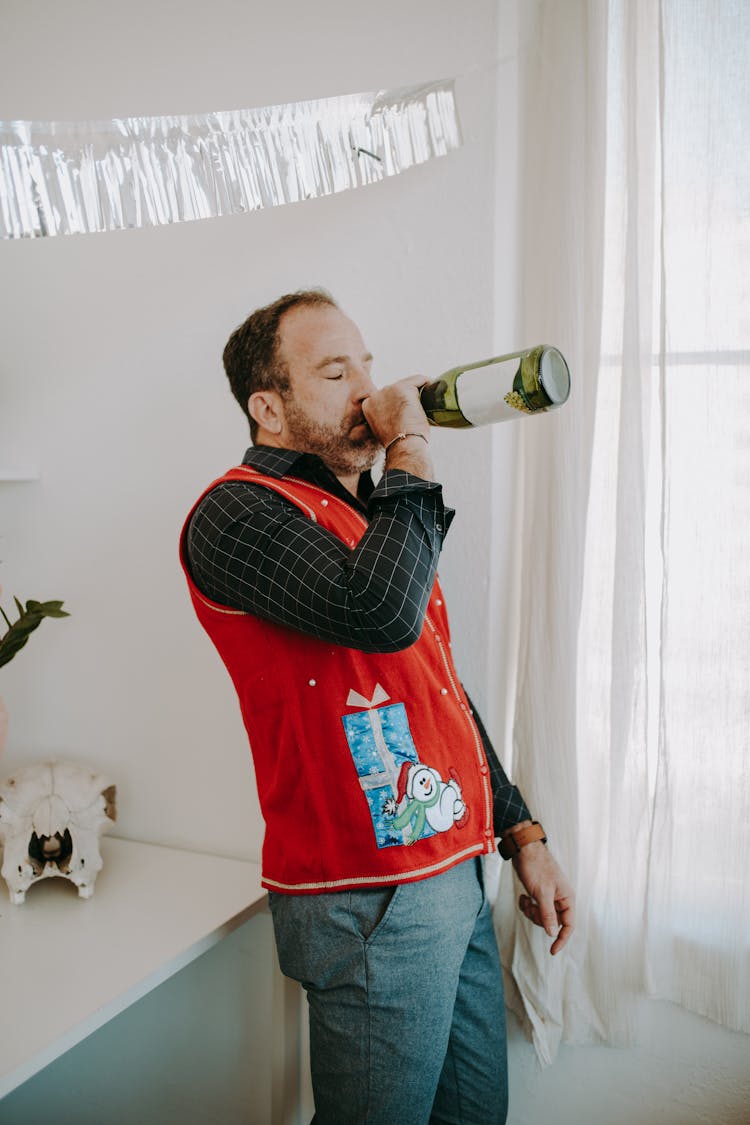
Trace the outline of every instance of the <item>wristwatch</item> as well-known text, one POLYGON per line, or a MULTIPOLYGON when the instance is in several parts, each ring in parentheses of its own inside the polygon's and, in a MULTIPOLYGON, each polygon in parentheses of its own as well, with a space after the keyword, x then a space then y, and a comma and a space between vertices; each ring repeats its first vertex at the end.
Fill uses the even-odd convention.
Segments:
POLYGON ((547 839, 543 826, 537 821, 533 820, 531 824, 508 833, 499 843, 499 853, 503 859, 507 860, 516 857, 525 845, 533 842, 540 841, 546 845, 547 839))

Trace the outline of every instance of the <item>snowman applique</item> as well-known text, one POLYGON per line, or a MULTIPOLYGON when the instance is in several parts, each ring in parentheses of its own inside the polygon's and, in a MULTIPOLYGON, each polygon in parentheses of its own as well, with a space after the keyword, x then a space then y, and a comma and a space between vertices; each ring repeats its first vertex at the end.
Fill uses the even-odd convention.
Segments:
POLYGON ((451 767, 449 773, 451 781, 444 782, 438 771, 420 763, 404 762, 399 775, 397 799, 389 798, 385 803, 384 811, 388 816, 392 816, 391 827, 400 830, 409 829, 409 844, 416 842, 423 834, 427 826, 434 832, 443 832, 454 826, 461 828, 467 823, 468 811, 463 801, 458 773, 451 767))

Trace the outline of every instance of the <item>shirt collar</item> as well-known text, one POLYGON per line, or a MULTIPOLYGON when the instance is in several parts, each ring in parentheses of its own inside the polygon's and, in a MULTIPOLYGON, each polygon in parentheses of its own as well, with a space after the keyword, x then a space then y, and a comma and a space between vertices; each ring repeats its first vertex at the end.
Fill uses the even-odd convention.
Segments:
MULTIPOLYGON (((272 477, 281 478, 289 474, 298 461, 304 458, 309 459, 310 455, 293 450, 259 445, 248 448, 242 462, 272 477)), ((320 461, 316 456, 315 460, 320 461)))
POLYGON ((362 499, 356 500, 343 486, 317 455, 283 448, 255 445, 247 449, 242 462, 270 476, 280 479, 293 473, 298 477, 323 486, 353 506, 364 507, 367 499, 373 490, 374 486, 369 472, 361 475, 360 492, 362 499))

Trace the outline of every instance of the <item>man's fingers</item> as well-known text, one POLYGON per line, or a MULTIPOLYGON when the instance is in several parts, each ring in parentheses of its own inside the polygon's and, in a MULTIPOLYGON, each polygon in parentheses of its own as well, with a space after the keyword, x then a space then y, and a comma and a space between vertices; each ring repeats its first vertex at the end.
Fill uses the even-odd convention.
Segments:
POLYGON ((549 952, 553 955, 560 951, 567 943, 571 936, 575 927, 575 909, 573 896, 557 899, 555 903, 558 917, 562 924, 561 929, 549 952))
POLYGON ((427 377, 422 374, 412 374, 401 379, 398 382, 408 386, 413 386, 419 388, 425 385, 428 381, 427 377))
POLYGON ((573 925, 563 925, 558 934, 550 949, 551 955, 554 955, 560 951, 567 943, 573 932, 573 925))
POLYGON ((550 889, 549 891, 539 891, 536 898, 528 898, 534 916, 522 907, 521 908, 535 923, 543 928, 550 937, 556 935, 560 925, 553 896, 554 890, 550 889))
POLYGON ((556 938, 550 950, 553 955, 560 951, 568 942, 575 928, 575 912, 573 899, 566 897, 554 900, 554 911, 550 914, 549 909, 544 910, 540 902, 528 895, 522 894, 519 898, 519 908, 532 923, 545 929, 548 935, 556 938))
POLYGON ((543 921, 541 909, 537 900, 527 895, 521 895, 519 899, 519 907, 528 919, 538 926, 546 928, 543 921))
POLYGON ((529 896, 522 894, 519 898, 518 904, 519 908, 526 917, 533 921, 532 912, 533 904, 529 896))

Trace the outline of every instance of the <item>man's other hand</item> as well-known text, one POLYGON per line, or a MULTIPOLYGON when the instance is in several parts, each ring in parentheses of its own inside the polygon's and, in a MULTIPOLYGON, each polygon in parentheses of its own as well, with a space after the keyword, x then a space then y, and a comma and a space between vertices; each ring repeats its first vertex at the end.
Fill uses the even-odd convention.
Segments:
POLYGON ((532 923, 545 929, 548 935, 555 938, 550 950, 551 955, 558 953, 567 943, 575 927, 575 895, 572 887, 556 860, 545 845, 538 841, 522 847, 512 861, 517 874, 527 893, 519 897, 519 908, 532 923))

